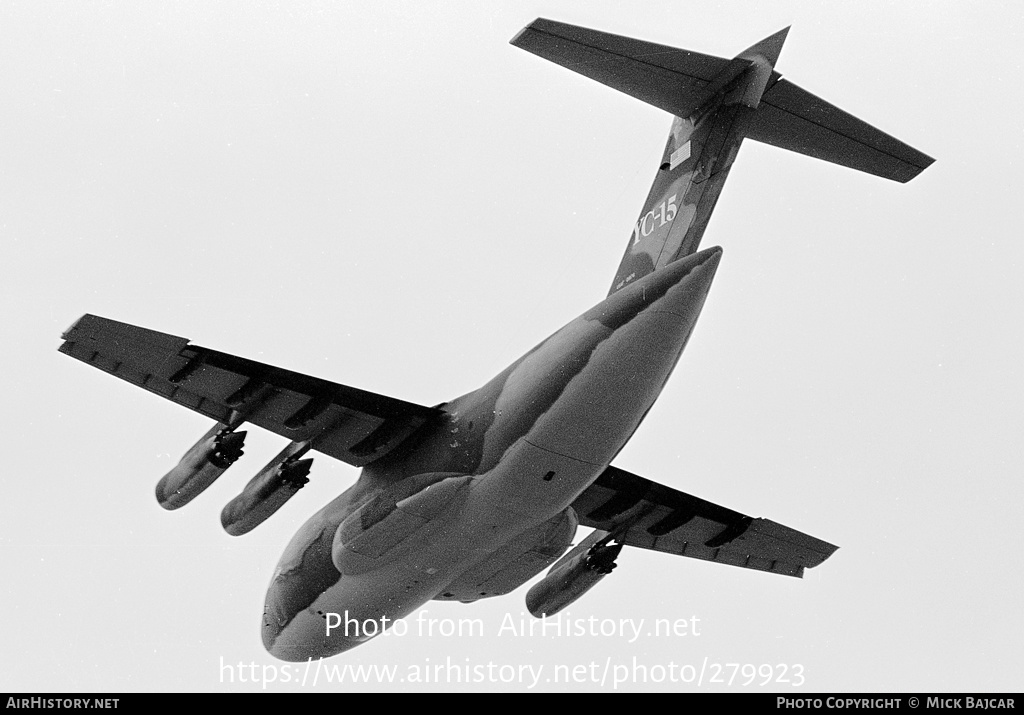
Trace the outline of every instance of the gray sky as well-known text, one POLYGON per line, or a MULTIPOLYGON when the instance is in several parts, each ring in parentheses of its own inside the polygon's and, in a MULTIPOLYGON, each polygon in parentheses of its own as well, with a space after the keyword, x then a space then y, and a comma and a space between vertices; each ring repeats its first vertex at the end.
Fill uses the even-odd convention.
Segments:
MULTIPOLYGON (((7 622, 0 652, 0 690, 256 690, 220 664, 278 666, 258 640, 263 594, 285 543, 304 520, 357 477, 355 468, 318 456, 311 484, 268 523, 241 539, 222 533, 219 510, 283 443, 253 429, 244 460, 187 509, 165 514, 152 496, 155 483, 208 427, 206 419, 56 353, 60 333, 85 311, 179 335, 207 346, 430 406, 471 390, 604 296, 661 156, 670 116, 506 44, 537 15, 730 58, 780 27, 794 25, 777 68, 784 76, 938 159, 919 179, 900 185, 751 142, 745 144, 703 242, 726 250, 696 334, 662 397, 615 464, 731 508, 773 519, 842 547, 802 581, 627 549, 616 572, 568 610, 573 619, 699 619, 699 636, 529 637, 500 628, 524 617, 524 590, 474 605, 428 603, 425 619, 481 619, 483 635, 382 637, 327 664, 397 667, 400 678, 428 665, 547 667, 536 689, 612 690, 588 679, 606 667, 800 664, 804 687, 769 684, 769 690, 989 691, 1021 689, 1020 632, 1024 281, 1021 48, 1024 14, 1016 3, 561 2, 69 4, 9 1, 0 6, 0 287, 3 323, 5 497, 0 504, 1 601, 7 622), (567 685, 542 681, 557 666, 585 666, 588 681, 567 685)), ((529 689, 532 680, 510 682, 318 684, 317 690, 529 689)), ((619 690, 728 690, 704 683, 621 683, 619 690)), ((295 681, 267 689, 304 690, 295 681)))

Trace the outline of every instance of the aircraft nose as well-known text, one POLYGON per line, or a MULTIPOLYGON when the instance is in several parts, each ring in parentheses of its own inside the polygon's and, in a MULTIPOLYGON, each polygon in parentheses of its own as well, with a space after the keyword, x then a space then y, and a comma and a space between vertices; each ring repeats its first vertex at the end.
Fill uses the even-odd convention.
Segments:
POLYGON ((274 579, 267 592, 261 622, 261 633, 264 647, 270 654, 279 659, 294 662, 304 661, 310 658, 318 658, 326 655, 320 646, 324 636, 324 627, 322 622, 314 622, 307 610, 307 602, 311 601, 310 595, 297 592, 295 588, 289 589, 289 582, 279 576, 274 579))
POLYGON ((272 597, 273 593, 273 588, 271 588, 266 597, 261 624, 261 634, 263 643, 266 650, 273 654, 276 641, 287 623, 281 616, 279 606, 272 597))
POLYGON ((334 654, 338 650, 326 648, 325 628, 323 619, 315 617, 303 610, 284 621, 279 604, 272 599, 272 593, 268 593, 261 624, 262 638, 265 649, 274 657, 288 662, 299 662, 326 657, 334 654))
POLYGON ((315 605, 315 596, 305 579, 290 579, 279 574, 275 577, 267 593, 261 621, 261 635, 265 649, 273 656, 283 661, 300 662, 336 655, 360 644, 362 640, 346 637, 340 628, 332 628, 328 635, 328 619, 334 619, 334 625, 340 623, 339 614, 326 611, 327 607, 315 605))
POLYGON ((261 635, 265 649, 274 656, 284 660, 293 660, 281 652, 284 639, 280 637, 298 615, 296 609, 287 607, 287 594, 282 591, 278 575, 267 590, 261 622, 261 635))

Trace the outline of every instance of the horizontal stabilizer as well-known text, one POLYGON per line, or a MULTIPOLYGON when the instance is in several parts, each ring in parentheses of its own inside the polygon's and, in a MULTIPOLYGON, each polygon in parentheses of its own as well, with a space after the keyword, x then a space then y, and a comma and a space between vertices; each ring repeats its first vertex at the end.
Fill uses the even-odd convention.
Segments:
POLYGON ((753 110, 739 133, 744 137, 900 182, 907 182, 934 162, 932 158, 784 79, 773 69, 790 28, 771 35, 731 60, 574 26, 541 18, 528 25, 510 43, 684 119, 693 116, 720 95, 726 94, 747 76, 742 102, 753 110))
POLYGON ((747 138, 903 183, 909 181, 934 162, 932 158, 786 80, 780 80, 766 92, 745 133, 747 138))
POLYGON ((537 55, 677 116, 687 116, 699 107, 705 96, 704 88, 720 75, 737 76, 751 64, 746 60, 730 60, 552 21, 541 18, 530 24, 511 40, 511 44, 537 55))

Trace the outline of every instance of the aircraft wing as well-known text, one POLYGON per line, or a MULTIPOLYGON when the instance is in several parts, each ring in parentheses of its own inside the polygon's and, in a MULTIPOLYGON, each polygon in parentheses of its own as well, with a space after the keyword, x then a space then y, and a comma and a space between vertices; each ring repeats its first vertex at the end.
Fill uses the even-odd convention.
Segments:
POLYGON ((804 569, 816 566, 829 557, 838 547, 766 519, 749 517, 609 465, 607 470, 572 503, 582 525, 617 534, 615 539, 626 545, 802 578, 804 569))
POLYGON ((186 339, 87 314, 64 333, 59 351, 225 424, 235 412, 246 421, 297 442, 312 440, 312 449, 359 467, 388 453, 440 411, 190 344, 186 339))

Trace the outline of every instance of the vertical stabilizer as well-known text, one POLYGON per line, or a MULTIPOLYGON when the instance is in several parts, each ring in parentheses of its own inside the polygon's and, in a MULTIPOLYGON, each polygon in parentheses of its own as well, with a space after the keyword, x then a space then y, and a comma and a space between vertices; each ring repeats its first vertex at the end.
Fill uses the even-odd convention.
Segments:
POLYGON ((692 109, 686 116, 675 116, 659 169, 613 281, 609 294, 639 278, 697 250, 745 134, 745 130, 766 88, 779 78, 773 68, 788 32, 787 27, 750 48, 727 64, 702 90, 692 109))

